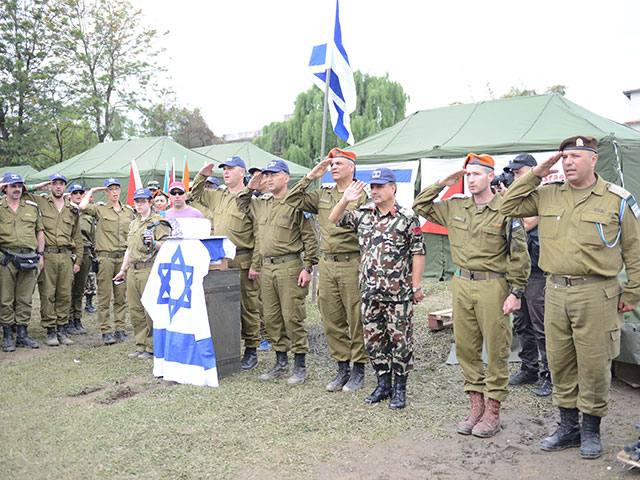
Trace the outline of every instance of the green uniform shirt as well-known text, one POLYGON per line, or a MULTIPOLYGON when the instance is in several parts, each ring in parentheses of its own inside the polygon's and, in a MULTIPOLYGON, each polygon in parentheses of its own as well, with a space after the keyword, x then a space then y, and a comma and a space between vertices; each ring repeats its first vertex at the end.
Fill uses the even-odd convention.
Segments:
POLYGON ((539 186, 541 179, 529 172, 509 188, 500 209, 505 215, 539 216, 538 228, 541 248, 539 264, 542 271, 561 276, 574 276, 597 275, 608 277, 616 277, 625 264, 628 280, 621 298, 634 306, 640 302, 640 224, 627 203, 621 223, 620 209, 623 196, 632 196, 622 188, 605 181, 596 174, 596 183, 586 197, 575 202, 572 187, 567 183, 556 183, 539 186), (605 240, 610 244, 614 243, 619 232, 621 232, 619 241, 613 249, 606 246, 598 231, 599 224, 605 240), (610 189, 621 193, 613 193, 610 189))
POLYGON ((148 246, 144 244, 144 234, 148 228, 152 230, 156 242, 165 240, 171 235, 171 228, 170 223, 158 214, 153 213, 143 220, 139 215, 131 222, 128 232, 127 245, 129 252, 130 263, 141 262, 149 262, 157 253, 152 244, 148 246))
POLYGON ((81 266, 83 254, 82 236, 79 223, 79 213, 77 208, 66 201, 60 212, 49 194, 36 195, 28 193, 24 193, 24 198, 35 202, 40 210, 41 214, 44 233, 44 239, 45 247, 62 248, 69 248, 76 255, 75 264, 81 266))
POLYGON ((245 212, 240 210, 236 202, 237 194, 230 193, 228 189, 220 189, 209 191, 204 189, 207 177, 198 174, 190 191, 190 198, 201 204, 211 213, 209 218, 212 222, 212 230, 215 235, 227 236, 239 250, 253 250, 250 268, 256 271, 260 271, 261 259, 259 248, 255 248, 255 239, 257 235, 257 227, 252 210, 245 212))
POLYGON ((253 196, 253 191, 245 187, 236 197, 239 210, 248 214, 251 213, 258 222, 258 241, 260 253, 263 257, 276 257, 304 252, 304 267, 311 267, 318 263, 318 244, 313 219, 310 214, 297 210, 285 203, 283 198, 275 199, 269 192, 257 198, 253 196))
POLYGON ((436 182, 422 191, 414 201, 413 210, 418 214, 437 224, 447 227, 453 261, 459 266, 470 271, 489 271, 507 274, 509 282, 512 288, 524 290, 530 273, 530 260, 526 243, 526 235, 523 222, 519 219, 510 219, 498 210, 504 199, 497 193, 489 203, 480 210, 477 209, 472 197, 453 197, 437 202, 433 202, 445 187, 436 182), (509 229, 511 229, 511 240, 508 253, 508 241, 509 229))
MULTIPOLYGON (((342 197, 344 192, 339 192, 335 186, 322 187, 306 194, 306 190, 313 181, 305 176, 285 195, 284 200, 289 206, 317 215, 321 236, 320 250, 324 253, 329 254, 351 253, 359 251, 359 247, 357 234, 351 229, 338 226, 328 220, 329 214, 342 197)), ((367 194, 363 191, 358 202, 348 203, 347 211, 355 210, 369 201, 367 194)))
POLYGON ((80 230, 81 228, 83 247, 95 247, 96 227, 96 219, 89 215, 84 212, 80 213, 80 230))
POLYGON ((125 251, 129 226, 134 216, 134 212, 131 206, 120 203, 121 208, 119 212, 115 211, 111 204, 89 204, 84 211, 87 214, 98 220, 96 251, 101 252, 113 253, 125 251))
POLYGON ((23 196, 16 212, 10 207, 5 199, 0 199, 0 246, 4 248, 29 248, 35 251, 37 248, 37 243, 36 232, 43 230, 42 219, 37 204, 30 200, 26 200, 23 196))

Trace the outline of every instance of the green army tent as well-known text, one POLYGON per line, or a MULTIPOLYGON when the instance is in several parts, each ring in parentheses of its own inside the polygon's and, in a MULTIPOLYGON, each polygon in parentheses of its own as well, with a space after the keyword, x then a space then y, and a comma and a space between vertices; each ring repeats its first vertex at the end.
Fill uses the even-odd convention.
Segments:
POLYGON ((34 175, 38 173, 36 169, 30 166, 26 165, 27 166, 18 166, 0 167, 0 178, 6 173, 16 173, 20 175, 24 180, 30 180, 34 175))

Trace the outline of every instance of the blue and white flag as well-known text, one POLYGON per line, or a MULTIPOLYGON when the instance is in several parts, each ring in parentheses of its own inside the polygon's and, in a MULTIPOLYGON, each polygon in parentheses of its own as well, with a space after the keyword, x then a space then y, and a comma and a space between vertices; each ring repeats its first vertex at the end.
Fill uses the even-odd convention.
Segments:
POLYGON ((333 128, 336 135, 352 146, 355 142, 350 126, 350 115, 356 108, 357 97, 355 84, 347 53, 342 43, 342 37, 339 16, 339 0, 336 0, 336 8, 335 25, 333 39, 327 44, 318 45, 313 48, 309 64, 309 68, 314 82, 324 93, 326 82, 327 69, 329 69, 330 76, 328 93, 329 97, 327 100, 330 111, 333 128))
POLYGON ((153 372, 154 376, 177 382, 202 386, 218 386, 216 362, 203 286, 203 278, 208 274, 210 260, 218 260, 227 256, 235 257, 235 247, 227 238, 212 238, 203 240, 193 239, 170 239, 164 243, 155 260, 141 300, 153 321, 154 367, 153 372))

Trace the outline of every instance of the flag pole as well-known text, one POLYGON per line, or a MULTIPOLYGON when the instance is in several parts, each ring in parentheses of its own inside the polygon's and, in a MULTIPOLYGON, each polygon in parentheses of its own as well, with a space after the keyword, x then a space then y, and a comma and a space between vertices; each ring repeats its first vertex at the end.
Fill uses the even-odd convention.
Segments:
POLYGON ((326 70, 325 83, 324 104, 323 113, 322 136, 321 141, 320 162, 324 160, 326 145, 326 126, 327 122, 328 100, 328 96, 331 68, 329 66, 326 70))

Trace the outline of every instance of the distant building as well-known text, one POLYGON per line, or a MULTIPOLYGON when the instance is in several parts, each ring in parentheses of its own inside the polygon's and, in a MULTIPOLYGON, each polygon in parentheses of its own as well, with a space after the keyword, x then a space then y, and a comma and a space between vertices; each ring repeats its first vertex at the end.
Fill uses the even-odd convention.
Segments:
POLYGON ((223 138, 226 143, 237 142, 250 142, 256 138, 262 136, 262 130, 258 130, 256 131, 252 131, 232 133, 223 135, 223 138))
POLYGON ((640 130, 640 88, 626 91, 622 92, 630 101, 630 112, 629 116, 630 120, 624 123, 627 125, 637 130, 640 130))

